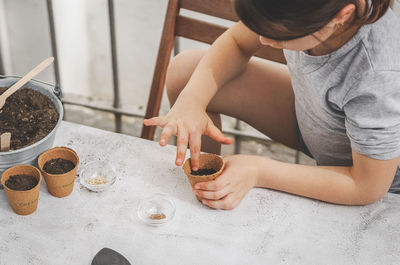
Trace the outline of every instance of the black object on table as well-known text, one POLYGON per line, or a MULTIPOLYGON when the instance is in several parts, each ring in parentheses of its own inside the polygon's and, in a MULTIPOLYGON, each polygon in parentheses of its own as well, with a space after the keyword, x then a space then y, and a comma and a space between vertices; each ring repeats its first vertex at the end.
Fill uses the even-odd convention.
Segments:
POLYGON ((131 265, 127 259, 119 253, 111 249, 107 248, 104 248, 98 252, 94 258, 91 264, 92 265, 131 265))

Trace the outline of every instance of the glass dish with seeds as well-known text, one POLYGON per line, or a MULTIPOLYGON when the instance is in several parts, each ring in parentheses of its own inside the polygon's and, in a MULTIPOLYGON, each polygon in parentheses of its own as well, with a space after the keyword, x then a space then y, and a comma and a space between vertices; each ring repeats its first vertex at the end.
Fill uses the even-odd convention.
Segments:
POLYGON ((97 192, 101 192, 106 190, 114 183, 116 179, 116 175, 115 171, 110 164, 104 161, 95 161, 87 164, 82 168, 80 175, 80 182, 83 186, 92 191, 97 192))
POLYGON ((146 224, 152 226, 160 226, 168 223, 174 218, 176 207, 173 201, 169 195, 161 193, 154 193, 145 198, 140 201, 137 211, 138 217, 146 224))

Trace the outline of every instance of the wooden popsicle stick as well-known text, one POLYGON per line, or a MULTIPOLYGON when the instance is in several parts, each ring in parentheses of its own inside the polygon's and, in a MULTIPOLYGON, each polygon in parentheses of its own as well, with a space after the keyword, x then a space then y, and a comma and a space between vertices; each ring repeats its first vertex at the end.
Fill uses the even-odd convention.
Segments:
POLYGON ((42 62, 33 69, 12 86, 8 89, 1 95, 0 96, 0 109, 5 105, 6 99, 10 96, 29 81, 38 74, 50 65, 54 61, 54 57, 49 57, 42 62))
POLYGON ((0 137, 0 152, 8 152, 10 149, 11 133, 7 132, 5 133, 3 133, 0 137))

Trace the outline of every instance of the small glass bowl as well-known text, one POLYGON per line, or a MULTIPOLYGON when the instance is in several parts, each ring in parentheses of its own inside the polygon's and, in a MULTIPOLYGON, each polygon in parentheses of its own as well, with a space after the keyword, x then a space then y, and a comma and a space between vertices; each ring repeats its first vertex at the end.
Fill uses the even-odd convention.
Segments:
POLYGON ((108 163, 104 161, 95 161, 86 164, 82 169, 80 175, 80 183, 88 189, 95 192, 101 192, 106 190, 114 183, 116 179, 116 175, 115 171, 112 166, 108 163), (97 181, 107 181, 103 184, 98 184, 90 183, 97 181))
POLYGON ((176 207, 174 203, 167 194, 159 193, 154 193, 140 201, 137 211, 138 216, 145 224, 153 226, 160 226, 170 222, 175 216, 176 207))

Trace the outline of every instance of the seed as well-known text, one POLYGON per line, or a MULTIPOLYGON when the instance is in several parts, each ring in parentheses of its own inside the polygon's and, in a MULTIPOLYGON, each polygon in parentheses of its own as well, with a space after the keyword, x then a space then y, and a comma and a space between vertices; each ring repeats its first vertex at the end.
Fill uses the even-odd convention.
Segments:
POLYGON ((158 220, 165 219, 166 217, 166 215, 162 213, 160 214, 153 214, 148 217, 153 220, 158 220))
POLYGON ((101 176, 97 176, 88 180, 88 184, 93 185, 100 185, 108 183, 108 181, 105 177, 101 176))

